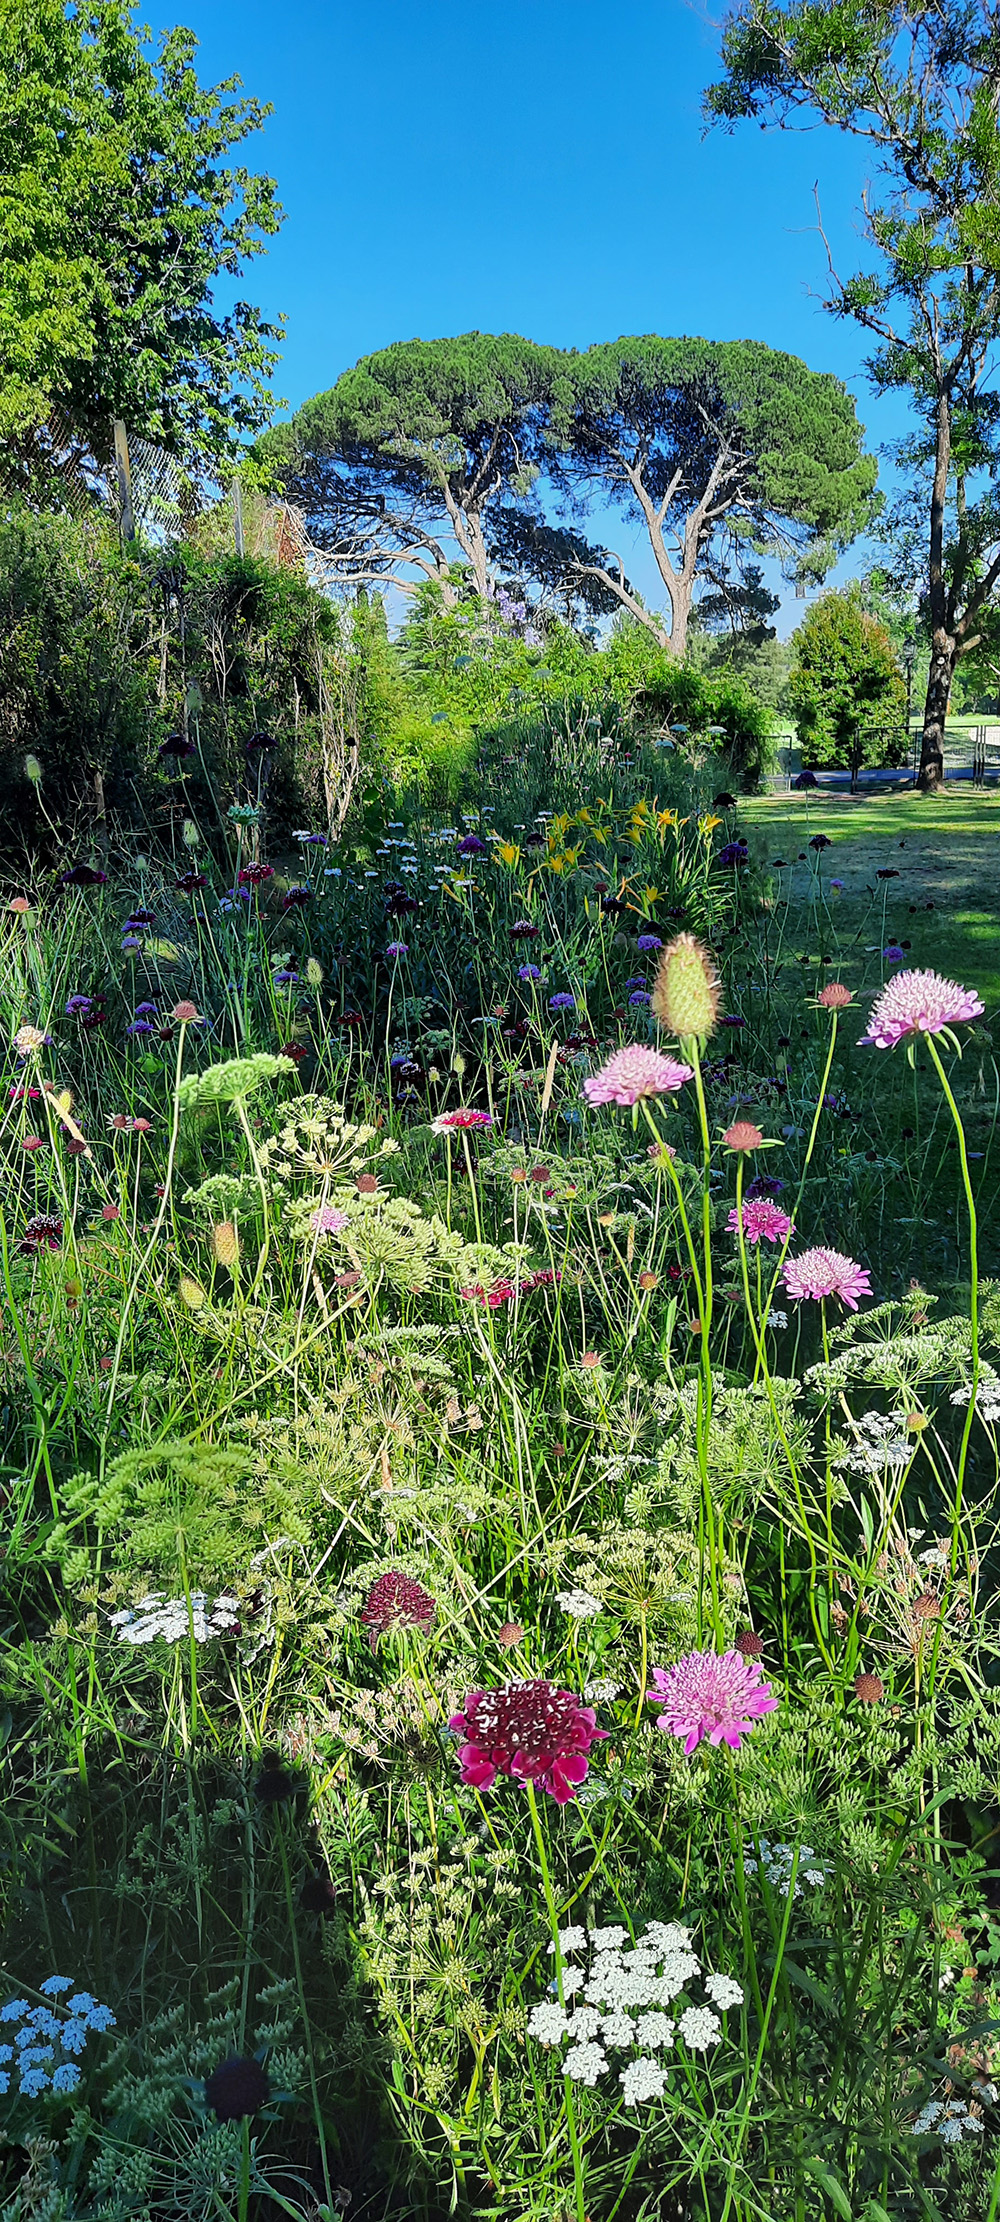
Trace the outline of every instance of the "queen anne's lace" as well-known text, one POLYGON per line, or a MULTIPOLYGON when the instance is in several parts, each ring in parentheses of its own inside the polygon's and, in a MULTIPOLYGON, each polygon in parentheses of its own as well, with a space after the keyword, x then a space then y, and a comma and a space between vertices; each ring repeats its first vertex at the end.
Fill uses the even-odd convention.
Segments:
POLYGON ((590 1951, 589 1969, 564 1960, 560 1971, 561 1996, 564 2001, 583 1993, 570 2015, 555 2001, 540 2002, 528 2015, 527 2033, 546 2048, 569 2042, 562 2069, 569 2079, 593 2086, 610 2065, 609 2054, 636 2047, 640 2056, 627 2063, 619 2078, 626 2106, 664 2095, 667 2072, 648 2055, 671 2050, 678 2030, 690 2052, 705 2051, 721 2036, 720 2012, 743 2001, 742 1987, 722 1971, 709 1971, 702 1979, 712 2005, 685 2004, 678 2021, 664 2011, 702 1970, 691 1945, 692 1931, 681 1924, 650 1922, 633 1946, 623 1925, 613 1925, 588 1932, 575 1925, 560 1932, 560 1953, 590 1951))
POLYGON ((238 1599, 221 1592, 210 1606, 206 1593, 192 1590, 189 1597, 167 1600, 162 1593, 152 1593, 133 1607, 124 1608, 110 1616, 110 1625, 118 1631, 118 1640, 136 1646, 146 1645, 160 1635, 170 1643, 192 1638, 201 1644, 220 1634, 239 1632, 238 1599))

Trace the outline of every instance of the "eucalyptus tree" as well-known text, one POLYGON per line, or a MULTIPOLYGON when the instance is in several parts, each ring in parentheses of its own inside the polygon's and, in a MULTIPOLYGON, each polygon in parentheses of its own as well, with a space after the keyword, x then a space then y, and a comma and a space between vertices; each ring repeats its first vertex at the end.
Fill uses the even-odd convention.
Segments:
POLYGON ((629 581, 621 556, 611 550, 570 555, 570 575, 591 583, 653 634, 663 649, 683 658, 697 588, 704 581, 739 620, 743 604, 756 611, 760 554, 777 553, 788 568, 819 578, 873 514, 876 464, 862 453, 862 433, 851 397, 836 376, 810 371, 800 360, 753 341, 721 342, 647 335, 621 338, 565 359, 550 407, 551 476, 576 512, 608 499, 643 529, 665 594, 665 613, 650 608, 629 581))
POLYGON ((706 94, 707 117, 730 128, 745 119, 784 128, 821 122, 858 137, 870 154, 875 177, 862 196, 871 265, 844 279, 831 268, 830 309, 857 321, 874 342, 868 366, 875 389, 907 393, 920 427, 913 458, 923 492, 924 560, 920 590, 931 644, 919 784, 931 791, 942 783, 945 721, 956 665, 975 648, 1000 581, 1000 508, 996 493, 1000 427, 995 351, 1000 332, 1000 17, 986 0, 746 0, 725 25, 721 50, 726 75, 706 94))

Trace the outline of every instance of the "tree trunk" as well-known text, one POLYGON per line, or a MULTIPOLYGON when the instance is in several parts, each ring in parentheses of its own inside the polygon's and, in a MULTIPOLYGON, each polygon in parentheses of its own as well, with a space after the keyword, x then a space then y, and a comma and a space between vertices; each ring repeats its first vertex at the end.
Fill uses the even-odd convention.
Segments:
POLYGON ((924 714, 920 763, 917 784, 924 793, 938 792, 944 784, 944 735, 956 655, 956 643, 946 634, 936 632, 933 641, 924 714))

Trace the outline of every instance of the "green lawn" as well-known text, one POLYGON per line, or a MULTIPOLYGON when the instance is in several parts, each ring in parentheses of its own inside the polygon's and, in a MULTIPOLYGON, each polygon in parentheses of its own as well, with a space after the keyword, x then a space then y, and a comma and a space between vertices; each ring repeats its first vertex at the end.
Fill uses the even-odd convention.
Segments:
POLYGON ((857 797, 813 791, 754 798, 741 805, 740 820, 756 858, 767 863, 785 859, 780 879, 795 912, 807 909, 816 881, 817 859, 808 846, 811 836, 826 833, 831 843, 818 862, 823 881, 842 880, 844 890, 833 895, 841 943, 862 931, 865 944, 876 940, 910 942, 909 962, 933 967, 977 986, 991 1014, 1000 1002, 1000 795, 970 790, 930 800, 911 792, 857 797), (880 868, 899 875, 881 882, 876 876, 880 868))

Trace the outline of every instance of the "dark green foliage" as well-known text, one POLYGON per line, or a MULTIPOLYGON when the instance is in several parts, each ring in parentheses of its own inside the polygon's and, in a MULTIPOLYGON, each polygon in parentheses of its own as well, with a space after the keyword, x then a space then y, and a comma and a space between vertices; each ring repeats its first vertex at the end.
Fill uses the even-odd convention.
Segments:
POLYGON ((857 321, 873 342, 868 367, 875 390, 906 393, 922 424, 921 436, 904 451, 921 517, 919 552, 908 583, 921 594, 931 641, 920 774, 922 787, 937 787, 943 777, 943 733, 956 663, 974 647, 980 617, 1000 579, 1000 533, 994 490, 1000 420, 993 356, 1000 329, 1000 143, 996 17, 983 0, 952 0, 902 9, 888 1, 746 0, 727 23, 723 41, 724 77, 705 96, 708 116, 730 127, 743 118, 785 127, 791 119, 815 119, 858 135, 874 152, 876 179, 865 195, 865 227, 875 264, 842 281, 834 274, 829 308, 857 321))
POLYGON ((280 223, 272 180, 224 162, 229 150, 259 128, 268 111, 251 99, 229 99, 239 80, 201 88, 194 71, 195 36, 180 28, 163 37, 155 63, 123 0, 90 0, 71 15, 57 0, 8 0, 0 20, 0 415, 8 477, 25 487, 52 486, 52 442, 44 431, 53 413, 78 466, 108 458, 112 417, 168 448, 196 477, 234 455, 241 437, 266 421, 271 399, 267 386, 278 331, 244 301, 222 316, 211 293, 219 274, 234 277, 280 223))
POLYGON ((905 728, 906 683, 885 628, 865 612, 858 589, 828 592, 814 605, 794 636, 792 666, 787 692, 807 764, 850 764, 857 751, 863 764, 905 762, 908 744, 905 728))

